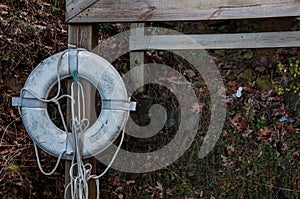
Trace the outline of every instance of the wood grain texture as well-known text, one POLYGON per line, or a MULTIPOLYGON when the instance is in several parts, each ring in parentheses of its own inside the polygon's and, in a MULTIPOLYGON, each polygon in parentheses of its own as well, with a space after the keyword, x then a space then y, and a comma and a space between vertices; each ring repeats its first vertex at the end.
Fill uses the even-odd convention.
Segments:
POLYGON ((72 18, 68 18, 68 23, 88 23, 111 22, 132 22, 155 21, 181 21, 204 20, 229 19, 262 18, 292 16, 300 16, 300 0, 222 0, 214 0, 210 1, 204 0, 171 0, 173 1, 161 0, 99 0, 72 18))
POLYGON ((201 48, 206 49, 230 49, 253 48, 265 48, 288 47, 300 47, 300 31, 291 31, 289 32, 273 32, 255 33, 233 34, 213 34, 191 35, 162 35, 140 36, 135 36, 130 38, 131 41, 130 50, 139 50, 162 49, 166 50, 185 49, 197 49, 201 48))
MULTIPOLYGON (((133 51, 135 52, 130 52, 130 69, 134 68, 132 67, 140 66, 144 64, 144 52, 142 51, 133 51)), ((132 37, 139 36, 144 36, 144 24, 142 23, 133 23, 130 25, 131 31, 130 29, 130 34, 132 37)), ((136 80, 139 82, 144 82, 144 70, 140 70, 140 73, 134 73, 132 79, 136 80)), ((143 88, 142 86, 139 90, 138 88, 138 92, 143 92, 143 88)), ((131 44, 132 40, 129 40, 129 47, 131 44)))
POLYGON ((84 48, 90 51, 91 50, 98 44, 98 36, 97 38, 98 29, 97 25, 93 25, 87 24, 85 25, 69 25, 68 28, 68 43, 76 46, 82 48, 84 48))
POLYGON ((97 2, 97 0, 66 0, 66 19, 67 21, 71 19, 86 9, 90 6, 97 2))

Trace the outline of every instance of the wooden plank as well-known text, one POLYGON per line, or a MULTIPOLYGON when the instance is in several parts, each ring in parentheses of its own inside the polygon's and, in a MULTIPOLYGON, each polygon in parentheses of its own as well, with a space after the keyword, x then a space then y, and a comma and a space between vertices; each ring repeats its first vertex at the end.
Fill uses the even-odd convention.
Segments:
MULTIPOLYGON (((68 30, 69 31, 68 38, 68 43, 71 44, 75 45, 80 48, 84 48, 90 51, 95 47, 96 47, 98 43, 98 39, 97 35, 98 31, 98 28, 96 24, 94 25, 86 24, 88 25, 69 25, 68 30)), ((81 79, 80 80, 81 82, 83 87, 85 98, 85 102, 86 116, 88 120, 89 118, 90 124, 94 123, 96 119, 95 108, 93 105, 95 105, 95 89, 87 80, 81 79)), ((89 182, 89 198, 92 199, 96 198, 96 188, 95 183, 91 182, 89 182)), ((97 162, 95 158, 91 158, 86 161, 88 162, 92 165, 93 169, 92 173, 96 173, 97 164, 95 163, 97 162)), ((68 169, 69 163, 66 163, 65 168, 65 175, 68 175, 69 167, 68 169)), ((75 93, 77 93, 76 90, 75 93)), ((77 97, 74 98, 77 99, 77 97)))
POLYGON ((231 19, 258 18, 280 17, 289 16, 300 16, 300 0, 242 0, 214 0, 210 1, 204 0, 174 0, 170 1, 164 0, 116 0, 112 1, 108 0, 98 0, 97 2, 67 22, 72 23, 77 23, 90 22, 94 23, 103 22, 133 22, 156 21, 173 21, 202 20, 231 19))
POLYGON ((78 14, 92 5, 98 1, 96 0, 66 0, 66 19, 67 21, 71 19, 78 14))
MULTIPOLYGON (((132 69, 134 67, 139 66, 144 64, 144 52, 142 51, 138 51, 140 52, 134 51, 136 52, 130 52, 130 69, 132 69)), ((144 36, 144 24, 142 23, 132 23, 130 26, 130 33, 131 37, 140 36, 144 36)), ((144 82, 144 70, 139 70, 139 73, 137 73, 133 74, 133 77, 131 77, 132 79, 137 80, 140 82, 144 82)), ((139 92, 143 92, 143 87, 142 87, 137 91, 139 92)), ((131 40, 129 40, 129 47, 131 44, 131 40)))
POLYGON ((203 49, 229 49, 252 48, 266 48, 289 47, 300 47, 300 31, 292 31, 290 32, 274 32, 254 33, 232 34, 213 34, 191 35, 161 35, 139 36, 131 37, 130 40, 131 40, 130 51, 139 50, 162 49, 166 50, 185 49, 199 49, 200 44, 203 49))

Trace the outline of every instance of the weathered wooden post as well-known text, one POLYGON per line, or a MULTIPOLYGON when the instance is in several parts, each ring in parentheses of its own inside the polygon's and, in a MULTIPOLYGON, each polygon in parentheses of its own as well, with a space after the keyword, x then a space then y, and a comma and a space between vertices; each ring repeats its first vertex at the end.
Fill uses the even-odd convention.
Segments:
MULTIPOLYGON (((132 69, 134 67, 139 66, 144 64, 144 51, 138 51, 134 52, 130 52, 130 69, 132 69)), ((144 23, 132 23, 130 26, 130 36, 144 36, 144 23)), ((140 73, 134 74, 134 77, 131 78, 135 79, 139 80, 139 82, 144 82, 144 70, 140 70, 139 69, 140 73)), ((137 91, 142 92, 144 91, 143 87, 142 87, 137 91)), ((130 46, 132 42, 132 41, 130 39, 129 44, 130 46)))
MULTIPOLYGON (((68 29, 68 43, 76 46, 79 48, 84 48, 90 51, 98 44, 98 37, 97 39, 98 28, 96 24, 73 25, 69 24, 68 29)), ((88 81, 84 79, 80 79, 84 90, 86 115, 87 119, 90 121, 90 125, 93 124, 96 118, 95 105, 95 89, 88 81)), ((69 174, 70 165, 70 161, 66 160, 65 167, 65 182, 66 186, 70 181, 69 174)), ((93 199, 96 198, 96 187, 94 183, 89 183, 89 198, 93 199)), ((93 173, 96 173, 96 158, 89 158, 87 161, 92 165, 93 169, 93 173)), ((70 198, 70 190, 68 193, 68 199, 70 198)), ((86 67, 88 71, 88 66, 86 66, 86 67)), ((74 98, 77 99, 77 97, 74 98)))

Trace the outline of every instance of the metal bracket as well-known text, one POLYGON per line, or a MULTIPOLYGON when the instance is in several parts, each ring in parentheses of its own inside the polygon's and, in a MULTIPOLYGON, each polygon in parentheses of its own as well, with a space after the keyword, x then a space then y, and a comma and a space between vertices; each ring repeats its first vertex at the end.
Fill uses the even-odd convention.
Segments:
POLYGON ((72 75, 74 74, 75 71, 77 74, 78 70, 78 50, 76 46, 74 45, 72 45, 68 44, 68 58, 69 74, 72 75))
POLYGON ((12 100, 12 106, 24 107, 33 108, 46 108, 47 106, 47 104, 46 103, 34 98, 25 98, 17 97, 13 97, 12 100))
POLYGON ((137 103, 135 102, 130 102, 129 109, 131 111, 136 111, 136 107, 137 103))
POLYGON ((74 136, 72 132, 67 132, 66 145, 66 149, 65 156, 67 160, 72 160, 74 151, 75 143, 75 141, 74 136))
POLYGON ((102 100, 102 104, 101 105, 102 109, 117 110, 134 111, 136 110, 136 102, 132 102, 117 100, 102 100))

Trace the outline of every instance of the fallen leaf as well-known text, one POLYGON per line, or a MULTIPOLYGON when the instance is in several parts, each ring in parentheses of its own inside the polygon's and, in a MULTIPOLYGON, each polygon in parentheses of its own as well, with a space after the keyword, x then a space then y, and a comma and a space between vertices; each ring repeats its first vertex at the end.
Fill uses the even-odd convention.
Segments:
POLYGON ((185 70, 184 73, 184 75, 187 75, 188 77, 192 77, 196 76, 196 73, 192 70, 185 70))
POLYGON ((273 130, 269 129, 269 127, 265 126, 265 127, 260 129, 259 132, 259 133, 257 137, 258 140, 261 140, 267 143, 269 142, 271 137, 272 131, 273 130))
POLYGON ((230 156, 234 151, 235 150, 234 147, 232 145, 228 145, 230 146, 227 146, 227 152, 230 156))
POLYGON ((259 62, 265 65, 267 65, 269 61, 268 58, 268 56, 266 55, 261 55, 259 59, 260 59, 259 62))
POLYGON ((13 193, 16 194, 18 193, 18 190, 15 186, 13 189, 13 193))
POLYGON ((0 9, 8 10, 10 8, 8 6, 1 4, 0 5, 0 9))
POLYGON ((112 183, 113 186, 116 186, 119 182, 117 178, 115 177, 111 177, 107 179, 109 180, 108 181, 112 183))
POLYGON ((161 191, 163 191, 163 187, 161 183, 157 181, 157 185, 158 186, 154 187, 161 191))
POLYGON ((222 155, 221 156, 222 162, 227 163, 228 162, 228 158, 226 156, 222 155))
POLYGON ((288 126, 286 127, 289 132, 295 133, 296 131, 296 129, 292 126, 288 126))
POLYGON ((237 90, 236 89, 238 86, 237 87, 238 83, 239 82, 233 81, 229 81, 227 84, 228 87, 234 87, 235 89, 233 90, 237 90))
POLYGON ((228 133, 225 129, 222 134, 223 137, 225 137, 229 134, 228 133))
POLYGON ((13 34, 17 35, 21 35, 22 33, 21 29, 17 27, 15 30, 15 33, 13 34))
POLYGON ((184 84, 184 82, 179 80, 176 76, 172 76, 168 78, 167 79, 165 79, 171 83, 175 84, 176 85, 180 85, 184 84))
POLYGON ((167 190, 166 188, 166 192, 167 194, 172 196, 173 194, 172 193, 172 189, 168 188, 167 190))
POLYGON ((299 151, 295 151, 294 153, 293 151, 292 158, 293 159, 295 159, 299 157, 299 151))
POLYGON ((230 119, 231 124, 239 131, 243 131, 241 130, 247 129, 247 122, 245 118, 243 117, 242 113, 237 113, 234 117, 230 119))
POLYGON ((134 184, 136 182, 133 180, 128 180, 127 182, 126 180, 126 185, 134 184))
POLYGON ((203 110, 203 104, 201 103, 194 103, 191 108, 191 112, 197 114, 197 113, 201 113, 203 110))

